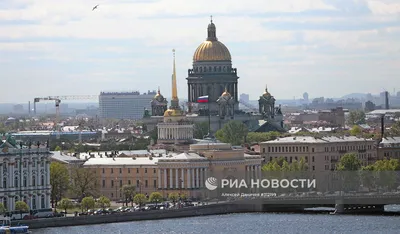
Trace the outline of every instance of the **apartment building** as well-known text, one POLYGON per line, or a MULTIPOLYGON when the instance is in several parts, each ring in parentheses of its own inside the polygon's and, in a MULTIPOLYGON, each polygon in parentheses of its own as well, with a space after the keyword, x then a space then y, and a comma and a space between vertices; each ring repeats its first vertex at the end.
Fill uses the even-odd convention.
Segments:
POLYGON ((400 137, 387 137, 383 138, 378 147, 378 157, 379 159, 390 158, 400 159, 400 137))
POLYGON ((269 141, 260 143, 260 148, 261 154, 266 163, 280 157, 286 158, 284 159, 290 163, 295 160, 300 160, 300 158, 304 157, 309 166, 309 170, 314 171, 319 171, 334 170, 338 162, 343 155, 347 153, 356 153, 364 166, 374 162, 377 158, 377 152, 374 140, 355 137, 354 136, 336 137, 326 137, 318 138, 307 136, 297 136, 295 137, 291 137, 279 138, 273 141, 269 141))

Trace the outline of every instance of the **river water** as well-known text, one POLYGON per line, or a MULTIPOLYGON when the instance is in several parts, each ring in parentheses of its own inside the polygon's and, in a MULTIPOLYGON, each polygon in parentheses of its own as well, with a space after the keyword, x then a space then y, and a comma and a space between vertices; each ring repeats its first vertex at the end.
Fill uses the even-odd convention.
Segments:
POLYGON ((304 214, 290 214, 250 213, 248 214, 234 214, 172 219, 149 221, 143 221, 120 223, 84 226, 68 227, 33 230, 33 234, 122 234, 133 234, 137 233, 144 234, 150 233, 161 234, 184 234, 195 233, 214 234, 218 233, 241 234, 259 233, 268 234, 309 234, 348 233, 355 234, 359 233, 366 234, 400 234, 400 216, 377 216, 355 215, 304 214))

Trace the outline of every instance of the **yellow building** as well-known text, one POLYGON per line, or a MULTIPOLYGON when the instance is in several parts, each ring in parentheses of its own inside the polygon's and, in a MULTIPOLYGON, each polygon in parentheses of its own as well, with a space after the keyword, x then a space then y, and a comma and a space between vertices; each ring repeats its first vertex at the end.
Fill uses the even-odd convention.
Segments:
POLYGON ((356 153, 364 166, 373 163, 377 160, 377 152, 374 140, 355 137, 330 137, 316 138, 308 136, 297 136, 291 137, 279 138, 273 141, 269 141, 260 143, 260 150, 261 154, 265 159, 265 163, 280 157, 285 158, 289 163, 295 160, 300 160, 300 158, 304 157, 309 166, 309 170, 314 171, 319 171, 334 170, 338 162, 343 155, 347 153, 356 153))
MULTIPOLYGON (((189 151, 180 153, 176 152, 167 152, 164 150, 144 151, 136 152, 124 151, 118 152, 118 155, 114 157, 101 157, 102 153, 91 153, 93 156, 86 161, 83 166, 87 168, 95 169, 97 174, 99 175, 100 193, 114 200, 118 200, 123 198, 120 189, 123 185, 130 184, 136 186, 136 192, 147 194, 157 191, 163 194, 165 198, 172 192, 183 194, 191 198, 204 198, 208 195, 204 185, 206 179, 211 175, 222 174, 226 176, 233 175, 244 175, 254 177, 259 177, 261 172, 261 164, 262 158, 258 155, 246 155, 243 148, 233 148, 230 144, 220 143, 208 143, 191 144, 189 151)), ((81 153, 80 157, 86 157, 87 155, 81 153)))

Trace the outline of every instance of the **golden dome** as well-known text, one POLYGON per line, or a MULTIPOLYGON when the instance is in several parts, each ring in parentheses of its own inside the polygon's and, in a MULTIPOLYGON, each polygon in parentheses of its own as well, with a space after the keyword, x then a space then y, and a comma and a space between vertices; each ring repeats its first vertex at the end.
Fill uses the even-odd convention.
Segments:
POLYGON ((210 25, 209 23, 207 30, 208 36, 206 40, 198 46, 193 56, 193 62, 202 61, 231 61, 231 55, 228 49, 222 42, 218 41, 217 37, 216 36, 216 29, 215 24, 214 24, 211 19, 210 25))
POLYGON ((164 117, 180 116, 184 115, 183 114, 183 112, 179 109, 167 109, 164 113, 164 117))
POLYGON ((267 85, 263 94, 263 97, 268 97, 272 95, 268 92, 268 90, 267 85))
POLYGON ((194 54, 193 58, 193 62, 202 61, 230 61, 231 59, 231 55, 227 47, 222 43, 218 41, 204 41, 203 43, 199 45, 194 54))

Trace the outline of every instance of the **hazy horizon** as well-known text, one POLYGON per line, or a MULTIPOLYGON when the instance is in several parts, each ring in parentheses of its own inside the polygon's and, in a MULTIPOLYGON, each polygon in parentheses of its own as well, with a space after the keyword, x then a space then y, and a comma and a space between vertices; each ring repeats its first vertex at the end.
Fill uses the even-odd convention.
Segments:
POLYGON ((2 90, 0 97, 2 103, 24 103, 36 97, 71 95, 96 95, 103 90, 155 90, 160 86, 163 96, 171 96, 172 48, 176 49, 178 88, 180 99, 187 97, 187 70, 191 68, 193 52, 206 38, 206 29, 212 14, 217 30, 217 37, 231 51, 233 67, 238 68, 239 84, 239 93, 249 93, 252 101, 262 94, 267 83, 269 91, 278 99, 287 100, 301 98, 305 91, 311 97, 339 97, 352 93, 370 93, 377 94, 385 90, 393 93, 393 88, 400 89, 399 71, 400 57, 400 2, 396 0, 275 0, 267 1, 255 0, 240 2, 204 0, 200 2, 172 0, 107 0, 97 1, 1 0, 0 7, 0 80, 4 83, 11 83, 14 87, 2 90), (98 9, 92 11, 92 7, 98 4, 98 9))

